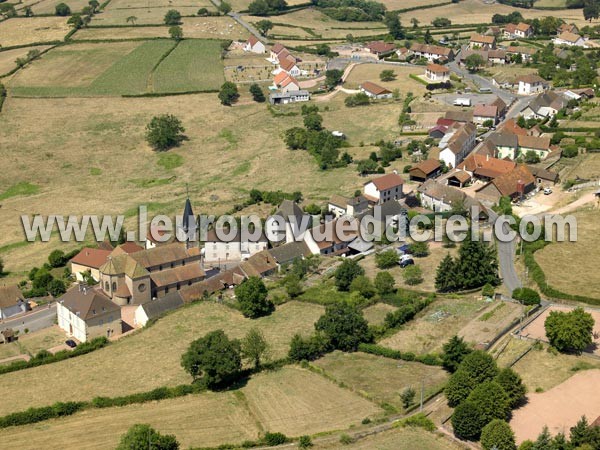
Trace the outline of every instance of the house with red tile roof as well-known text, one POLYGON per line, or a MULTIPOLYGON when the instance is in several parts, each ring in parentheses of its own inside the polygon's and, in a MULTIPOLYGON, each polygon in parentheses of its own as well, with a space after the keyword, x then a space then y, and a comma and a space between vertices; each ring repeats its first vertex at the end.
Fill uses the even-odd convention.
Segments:
POLYGON ((432 63, 426 67, 425 75, 427 79, 433 82, 444 82, 449 81, 450 77, 450 72, 449 68, 438 64, 432 63))
POLYGON ((387 99, 392 98, 392 92, 386 88, 369 81, 365 81, 365 82, 361 84, 359 88, 361 92, 365 93, 368 97, 375 99, 387 99))
POLYGON ((254 35, 250 35, 248 39, 243 46, 243 50, 246 52, 250 52, 254 53, 263 54, 266 52, 266 48, 264 44, 254 35))
POLYGON ((403 190, 404 180, 397 173, 393 172, 374 179, 364 184, 363 189, 363 195, 370 201, 374 203, 379 204, 392 200, 400 200, 403 196, 403 190))
POLYGON ((84 280, 83 274, 88 271, 89 271, 94 280, 99 281, 100 277, 99 269, 107 260, 112 251, 97 248, 85 247, 76 255, 70 260, 71 273, 75 275, 76 279, 80 281, 84 280))

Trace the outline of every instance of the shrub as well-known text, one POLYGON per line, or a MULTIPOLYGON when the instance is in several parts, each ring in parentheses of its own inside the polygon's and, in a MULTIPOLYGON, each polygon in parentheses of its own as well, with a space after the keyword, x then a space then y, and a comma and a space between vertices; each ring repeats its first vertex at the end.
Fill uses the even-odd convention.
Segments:
POLYGON ((514 434, 511 429, 508 423, 503 420, 496 419, 493 420, 484 427, 481 433, 481 443, 484 450, 516 450, 516 446, 514 434))
POLYGON ((71 13, 70 7, 64 3, 60 3, 55 6, 55 15, 65 17, 70 15, 71 13))
POLYGON ((304 435, 300 437, 298 443, 298 447, 302 449, 305 449, 313 446, 312 440, 311 440, 310 436, 306 435, 304 435))
POLYGON ((431 419, 430 419, 422 413, 419 413, 404 419, 400 421, 401 426, 419 427, 431 432, 435 431, 437 428, 431 419))
POLYGON ((482 296, 490 298, 493 298, 495 294, 495 292, 494 288, 491 284, 487 283, 487 284, 483 286, 482 291, 482 296))
POLYGON ((383 269, 394 267, 398 264, 399 260, 398 253, 394 249, 391 249, 375 254, 375 261, 378 268, 383 269))
POLYGON ((376 295, 376 290, 369 278, 363 275, 360 275, 353 280, 350 286, 350 292, 357 292, 363 297, 367 299, 371 298, 376 295))
POLYGON ((512 298, 519 301, 525 305, 539 305, 541 300, 540 295, 537 291, 526 287, 522 287, 524 288, 519 288, 515 289, 512 293, 512 298))
POLYGON ((269 432, 266 432, 262 440, 266 445, 273 446, 284 444, 288 441, 288 439, 285 434, 277 432, 273 433, 269 432))
POLYGON ((239 94, 237 87, 235 83, 229 82, 225 82, 221 87, 218 97, 222 104, 226 106, 230 106, 237 101, 240 95, 239 94))
POLYGON ((235 288, 235 294, 239 303, 240 309, 245 317, 256 318, 270 314, 274 309, 274 304, 267 298, 268 294, 268 290, 261 279, 257 277, 251 277, 235 288))
POLYGON ((311 361, 320 357, 333 349, 328 339, 322 333, 316 333, 308 338, 303 338, 298 334, 294 335, 290 343, 290 349, 287 356, 293 361, 299 362, 300 361, 311 361))
POLYGON ((350 436, 347 434, 342 434, 340 437, 340 443, 344 445, 349 445, 353 443, 354 441, 354 439, 350 436))
POLYGON ((353 279, 360 275, 364 275, 364 270, 355 260, 349 259, 344 259, 341 265, 334 271, 335 282, 338 289, 344 291, 348 291, 353 279))
POLYGON ((422 269, 417 265, 408 265, 403 271, 403 276, 406 283, 411 286, 419 284, 423 282, 422 269))
POLYGON ((381 271, 375 276, 374 285, 376 289, 380 295, 385 295, 392 294, 395 289, 395 281, 393 277, 389 272, 385 271, 381 271))
POLYGON ((119 444, 116 450, 135 450, 148 447, 151 441, 151 448, 158 450, 179 450, 179 444, 174 435, 162 435, 147 424, 136 424, 129 428, 129 430, 122 436, 119 444))

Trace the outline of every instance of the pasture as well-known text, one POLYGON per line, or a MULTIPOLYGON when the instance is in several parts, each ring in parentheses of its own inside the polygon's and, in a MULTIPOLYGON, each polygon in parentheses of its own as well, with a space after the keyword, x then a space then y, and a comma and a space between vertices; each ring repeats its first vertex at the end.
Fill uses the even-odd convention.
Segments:
POLYGON ((29 51, 34 50, 43 51, 49 48, 49 46, 36 46, 34 47, 29 47, 21 48, 0 52, 0 76, 6 74, 17 67, 15 61, 16 59, 25 57, 29 51))
POLYGON ((354 67, 346 79, 344 86, 349 89, 358 89, 359 85, 367 80, 375 83, 390 90, 399 89, 401 96, 405 96, 407 92, 411 92, 417 97, 426 92, 425 86, 409 77, 410 74, 421 75, 425 72, 423 67, 407 67, 385 66, 378 64, 361 64, 354 67), (380 81, 379 75, 384 70, 393 70, 396 76, 395 80, 388 82, 380 81))
POLYGON ((0 46, 6 47, 36 43, 42 43, 62 40, 69 31, 71 27, 67 26, 67 17, 33 17, 28 19, 16 18, 9 19, 0 22, 0 46))
POLYGON ((240 443, 245 440, 256 439, 265 431, 279 431, 291 436, 316 433, 333 429, 345 429, 360 422, 363 417, 380 413, 379 407, 317 375, 295 367, 287 367, 277 371, 261 374, 251 378, 245 386, 239 390, 216 393, 210 392, 145 404, 85 411, 66 418, 47 421, 41 424, 0 430, 0 437, 23 449, 64 449, 77 439, 79 448, 94 449, 114 448, 122 434, 134 423, 148 423, 163 433, 175 434, 183 448, 213 446, 225 443, 240 443))
POLYGON ((182 16, 186 16, 195 15, 200 8, 205 8, 214 11, 216 7, 208 0, 196 0, 192 1, 180 0, 169 0, 168 4, 163 0, 111 0, 107 7, 100 13, 95 15, 91 23, 93 25, 123 25, 133 23, 126 20, 130 17, 135 17, 135 24, 163 24, 165 13, 170 10, 174 9, 180 12, 182 16))
POLYGON ((574 375, 562 383, 543 393, 528 393, 527 398, 527 404, 513 411, 510 424, 515 433, 517 444, 527 439, 535 440, 543 427, 547 426, 552 435, 565 432, 575 425, 582 415, 586 415, 590 424, 598 415, 598 404, 600 404, 600 391, 596 388, 600 382, 600 370, 585 370, 574 375))
POLYGON ((448 373, 440 367, 430 366, 415 362, 400 361, 359 352, 353 353, 345 353, 336 351, 312 363, 323 370, 326 375, 343 384, 353 391, 357 392, 381 405, 385 404, 391 405, 399 411, 403 411, 403 407, 400 395, 404 389, 411 387, 417 392, 415 403, 419 403, 421 383, 424 383, 424 396, 426 397, 436 392, 443 387, 448 378, 448 373))
MULTIPOLYGON (((578 157, 580 159, 579 163, 569 172, 568 179, 579 177, 585 179, 595 178, 600 179, 600 153, 589 153, 578 157)), ((596 126, 596 123, 593 125, 596 126)))
POLYGON ((536 252, 534 257, 545 273, 548 284, 563 292, 591 297, 600 299, 600 274, 593 270, 587 270, 584 278, 577 270, 565 271, 563 266, 556 261, 576 261, 584 267, 590 267, 594 265, 600 254, 600 243, 597 238, 598 209, 584 209, 574 213, 577 223, 577 242, 555 242, 536 252))
POLYGON ((112 28, 108 27, 104 28, 82 28, 75 33, 72 38, 74 41, 97 40, 109 40, 132 39, 140 39, 161 37, 168 38, 169 36, 169 26, 145 26, 143 27, 130 27, 112 28))
POLYGON ((418 314, 416 318, 402 327, 398 332, 380 342, 381 345, 397 350, 419 354, 434 352, 440 352, 443 344, 453 336, 460 333, 473 320, 493 306, 474 296, 458 296, 441 298, 430 305, 418 314))
POLYGON ((218 89, 224 81, 223 66, 220 60, 221 46, 219 41, 185 40, 180 43, 158 67, 153 75, 153 87, 155 92, 181 92, 199 90, 218 89))
MULTIPOLYGON (((59 0, 42 0, 41 2, 37 2, 31 6, 32 10, 35 15, 44 14, 55 14, 55 6, 62 2, 59 0)), ((89 5, 87 0, 67 0, 63 3, 65 3, 69 6, 72 13, 80 12, 85 7, 89 5)))
POLYGON ((230 17, 187 17, 182 19, 182 26, 184 38, 207 39, 236 40, 246 40, 248 36, 248 32, 240 25, 230 17))
POLYGON ((40 406, 68 400, 88 400, 96 396, 113 396, 145 391, 164 385, 172 386, 192 381, 180 366, 180 357, 191 341, 213 330, 222 329, 232 338, 242 338, 250 328, 257 327, 263 332, 272 349, 272 358, 281 358, 287 354, 291 337, 296 333, 309 334, 313 329, 313 324, 323 312, 323 308, 316 305, 293 302, 282 305, 270 316, 255 320, 246 319, 238 312, 225 306, 212 303, 203 302, 179 310, 161 319, 152 327, 130 337, 124 338, 103 349, 73 359, 3 375, 0 390, 3 400, 0 410, 0 414, 25 409, 29 406, 40 406), (18 388, 24 376, 29 380, 27 391, 18 388), (111 383, 106 382, 109 372, 111 383), (52 386, 52 390, 43 387, 52 386))

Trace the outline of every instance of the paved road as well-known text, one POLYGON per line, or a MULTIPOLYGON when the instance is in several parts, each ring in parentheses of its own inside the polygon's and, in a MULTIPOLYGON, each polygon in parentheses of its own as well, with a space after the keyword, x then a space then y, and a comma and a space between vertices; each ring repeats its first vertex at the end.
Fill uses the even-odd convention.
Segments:
MULTIPOLYGON (((500 269, 504 285, 510 293, 516 289, 522 287, 522 283, 517 273, 514 263, 516 244, 516 239, 512 241, 508 242, 495 241, 497 242, 498 257, 500 269)), ((498 215, 490 209, 489 211, 490 215, 490 220, 494 225, 498 217, 498 215)), ((508 225, 504 224, 505 233, 508 230, 508 225)))
MULTIPOLYGON (((260 32, 250 24, 244 20, 240 14, 234 11, 227 14, 231 17, 243 27, 252 34, 260 40, 266 43, 266 38, 260 34, 260 32)), ((215 6, 218 9, 221 3, 221 0, 210 0, 215 6)))
POLYGON ((56 305, 54 302, 50 307, 44 306, 37 310, 16 318, 10 318, 0 322, 0 329, 11 328, 18 331, 22 334, 24 333, 24 329, 27 328, 31 332, 40 330, 52 326, 56 317, 56 305))
POLYGON ((448 64, 449 68, 458 75, 462 77, 470 80, 480 88, 487 88, 491 90, 491 92, 495 94, 499 97, 509 106, 517 96, 512 93, 497 87, 489 80, 477 74, 469 72, 469 71, 459 66, 456 61, 453 61, 448 64))

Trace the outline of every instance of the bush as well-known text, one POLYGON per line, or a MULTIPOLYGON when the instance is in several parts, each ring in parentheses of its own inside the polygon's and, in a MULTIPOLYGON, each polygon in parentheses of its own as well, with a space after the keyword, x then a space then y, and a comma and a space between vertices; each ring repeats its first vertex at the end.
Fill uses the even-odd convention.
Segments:
POLYGON ((434 432, 437 428, 432 420, 430 419, 422 413, 419 413, 412 416, 406 418, 400 421, 401 426, 405 426, 418 427, 422 428, 430 432, 434 432))
POLYGON ((86 402, 58 402, 51 406, 34 408, 30 408, 24 411, 9 414, 0 418, 0 428, 5 428, 11 426, 18 426, 36 423, 50 419, 60 417, 69 416, 82 409, 86 406, 86 402))
POLYGON ((403 276, 406 284, 411 286, 419 284, 423 282, 422 269, 417 265, 408 265, 403 271, 403 276))
POLYGON ((369 278, 363 275, 360 275, 353 280, 350 286, 350 292, 357 292, 366 299, 370 299, 375 296, 376 292, 375 288, 369 279, 369 278))
POLYGON ((381 296, 388 295, 393 293, 395 289, 395 281, 393 277, 389 272, 385 271, 381 271, 375 276, 374 285, 377 291, 381 296))
POLYGON ((290 343, 290 349, 287 356, 293 361, 299 362, 302 361, 311 361, 316 359, 327 353, 333 349, 328 339, 322 333, 316 333, 308 338, 303 338, 298 334, 294 335, 290 343))
POLYGON ((430 252, 429 249, 429 244, 426 242, 415 242, 415 243, 409 245, 409 251, 413 256, 418 257, 424 257, 428 256, 430 252))
POLYGON ((313 446, 312 440, 311 440, 310 436, 306 435, 304 435, 300 437, 298 443, 298 447, 302 449, 305 449, 313 446))
POLYGON ((226 106, 230 106, 237 101, 240 95, 239 94, 236 84, 231 82, 225 82, 221 87, 218 97, 222 104, 226 106))
POLYGON ((494 288, 491 284, 487 283, 487 284, 483 286, 482 291, 482 296, 490 298, 493 298, 495 294, 495 292, 494 288))
POLYGON ((348 291, 352 282, 357 276, 364 275, 364 270, 355 260, 349 259, 344 259, 343 263, 334 271, 335 283, 339 290, 344 291, 348 291))
POLYGON ((349 445, 353 443, 354 443, 354 439, 350 436, 347 434, 342 434, 340 437, 340 443, 344 445, 349 445))
POLYGON ((266 432, 262 440, 263 441, 265 445, 271 446, 275 446, 284 444, 289 441, 285 434, 277 432, 276 433, 266 432))
POLYGON ((64 3, 60 3, 55 6, 55 15, 65 17, 70 15, 71 13, 70 7, 64 3))
POLYGON ((514 434, 506 421, 498 419, 493 420, 484 427, 481 433, 481 443, 484 450, 517 450, 514 434))
POLYGON ((399 255, 394 249, 390 249, 379 253, 375 254, 375 260, 377 267, 381 269, 385 269, 394 267, 398 265, 399 259, 399 255))
POLYGON ((116 450, 136 450, 144 448, 150 448, 158 450, 179 450, 179 444, 174 435, 162 435, 147 424, 136 424, 129 428, 129 430, 122 436, 119 444, 116 450))
POLYGON ((369 105, 370 103, 370 98, 364 93, 360 92, 360 93, 355 94, 348 97, 344 100, 345 105, 348 107, 352 107, 369 105))
POLYGON ((526 287, 522 287, 524 288, 519 288, 515 289, 512 293, 512 298, 519 301, 525 305, 529 306, 532 305, 539 305, 541 300, 540 295, 537 291, 526 287))

